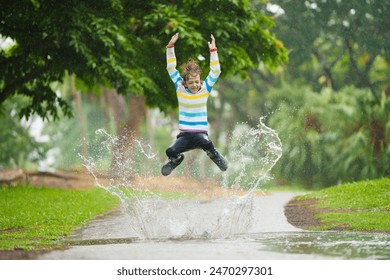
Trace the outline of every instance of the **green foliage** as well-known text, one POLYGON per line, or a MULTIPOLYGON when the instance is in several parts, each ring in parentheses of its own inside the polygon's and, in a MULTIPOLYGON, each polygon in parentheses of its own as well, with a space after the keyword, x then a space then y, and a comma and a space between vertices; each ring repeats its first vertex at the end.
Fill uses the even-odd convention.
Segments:
POLYGON ((48 149, 48 145, 46 143, 38 142, 34 137, 30 135, 27 126, 22 124, 21 120, 15 115, 16 113, 26 102, 25 98, 19 97, 14 97, 4 103, 2 114, 2 119, 0 122, 0 169, 23 167, 25 168, 45 158, 45 155, 48 149))
POLYGON ((390 61, 389 51, 388 53, 390 32, 388 28, 388 15, 390 11, 390 2, 378 0, 364 1, 359 0, 343 1, 303 1, 275 0, 271 2, 280 5, 285 12, 277 18, 276 33, 290 51, 289 56, 291 62, 287 69, 293 79, 300 79, 311 85, 317 90, 325 86, 330 86, 334 89, 338 90, 348 85, 353 85, 358 88, 370 88, 371 92, 379 99, 382 91, 389 88, 389 81, 390 69, 388 65, 390 61), (384 68, 379 64, 387 64, 384 68), (381 67, 382 71, 376 71, 381 67))
MULTIPOLYGON (((390 10, 390 3, 381 1, 302 1, 276 0, 271 3, 280 5, 285 13, 275 16, 277 24, 275 32, 289 50, 289 63, 285 68, 279 67, 276 75, 271 75, 262 69, 257 69, 250 73, 251 83, 242 85, 240 95, 243 99, 239 101, 232 99, 235 107, 244 108, 242 104, 251 97, 245 109, 250 117, 260 114, 270 114, 268 125, 278 131, 283 143, 283 156, 276 168, 277 177, 314 187, 327 186, 338 182, 380 177, 389 175, 389 122, 387 117, 389 110, 389 79, 390 73, 388 49, 389 37, 386 11, 390 10), (284 86, 280 86, 280 81, 284 82, 284 86)), ((240 113, 238 117, 245 115, 240 113)))
POLYGON ((89 190, 65 190, 44 188, 26 187, 16 187, 10 188, 4 187, 0 189, 0 248, 9 250, 14 249, 36 249, 51 248, 60 246, 61 238, 69 234, 76 227, 81 225, 98 214, 105 212, 118 205, 119 200, 101 188, 96 188, 89 190))
POLYGON ((318 199, 316 207, 331 210, 333 212, 317 214, 316 217, 326 224, 320 229, 331 229, 338 226, 347 227, 348 230, 354 230, 367 231, 372 230, 379 231, 377 230, 390 231, 390 225, 388 222, 390 218, 390 208, 389 204, 390 196, 390 178, 385 178, 376 180, 368 180, 331 187, 302 196, 297 199, 318 199))
POLYGON ((390 156, 390 123, 387 115, 390 109, 390 101, 384 94, 379 105, 368 90, 359 90, 352 88, 346 88, 337 93, 327 89, 322 90, 320 94, 312 92, 309 88, 296 86, 290 87, 286 85, 270 92, 270 110, 275 112, 269 119, 270 126, 278 131, 283 144, 283 155, 277 167, 278 176, 310 186, 327 186, 335 184, 339 181, 350 181, 388 176, 390 168, 388 160, 390 156))
POLYGON ((272 67, 287 61, 287 51, 269 30, 274 25, 270 18, 250 8, 249 1, 222 0, 218 1, 179 1, 175 3, 160 0, 148 1, 125 0, 95 1, 11 1, 2 1, 0 13, 0 37, 13 39, 14 46, 6 51, 0 49, 0 72, 3 74, 0 81, 0 105, 12 95, 23 95, 29 97, 29 103, 17 113, 28 118, 35 113, 44 118, 52 117, 59 118, 59 107, 65 116, 71 116, 71 109, 68 103, 50 87, 53 82, 62 81, 66 71, 73 73, 88 86, 92 88, 98 84, 117 89, 121 94, 144 94, 148 104, 166 110, 176 105, 175 95, 164 94, 171 85, 166 76, 164 49, 172 34, 180 31, 182 40, 178 43, 178 55, 184 62, 187 58, 207 53, 207 42, 211 33, 216 34, 218 45, 221 49, 220 57, 225 66, 224 75, 247 70, 262 61, 272 67))

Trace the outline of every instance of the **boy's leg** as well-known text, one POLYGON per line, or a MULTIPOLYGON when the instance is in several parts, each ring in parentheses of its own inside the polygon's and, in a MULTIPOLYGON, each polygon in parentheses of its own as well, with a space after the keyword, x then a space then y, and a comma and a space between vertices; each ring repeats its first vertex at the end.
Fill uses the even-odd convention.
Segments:
POLYGON ((213 150, 207 150, 206 152, 207 154, 214 163, 219 167, 221 171, 226 171, 228 168, 228 164, 225 158, 214 148, 213 150))
POLYGON ((187 137, 181 133, 181 134, 178 135, 177 139, 166 151, 169 161, 163 165, 163 166, 161 170, 162 175, 166 176, 170 174, 176 167, 180 165, 184 158, 183 152, 185 152, 191 149, 191 143, 187 137))
POLYGON ((228 167, 228 164, 224 157, 215 149, 214 145, 210 139, 209 138, 207 133, 199 133, 199 135, 197 141, 199 147, 203 149, 214 163, 219 167, 221 171, 226 171, 228 167))
POLYGON ((170 158, 168 162, 167 162, 162 166, 161 171, 162 175, 167 176, 178 166, 179 166, 184 159, 184 155, 182 154, 181 154, 176 158, 170 158))

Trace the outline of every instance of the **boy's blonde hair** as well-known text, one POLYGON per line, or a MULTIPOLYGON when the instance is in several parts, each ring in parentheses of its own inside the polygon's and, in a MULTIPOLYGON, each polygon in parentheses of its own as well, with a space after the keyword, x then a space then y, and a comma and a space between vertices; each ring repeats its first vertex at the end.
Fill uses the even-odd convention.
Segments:
POLYGON ((193 77, 197 75, 201 76, 201 69, 199 65, 195 60, 191 59, 189 59, 185 64, 181 66, 182 71, 182 75, 184 82, 188 81, 189 77, 193 77))

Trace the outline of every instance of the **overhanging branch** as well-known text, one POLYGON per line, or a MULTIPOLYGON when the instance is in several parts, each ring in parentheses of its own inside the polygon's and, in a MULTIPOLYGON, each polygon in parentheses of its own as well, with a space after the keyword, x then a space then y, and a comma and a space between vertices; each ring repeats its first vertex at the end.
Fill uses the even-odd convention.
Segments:
POLYGON ((43 68, 36 69, 36 70, 17 79, 11 83, 5 86, 4 90, 0 93, 0 104, 2 103, 19 88, 25 84, 39 77, 44 73, 47 71, 48 67, 41 67, 43 68))

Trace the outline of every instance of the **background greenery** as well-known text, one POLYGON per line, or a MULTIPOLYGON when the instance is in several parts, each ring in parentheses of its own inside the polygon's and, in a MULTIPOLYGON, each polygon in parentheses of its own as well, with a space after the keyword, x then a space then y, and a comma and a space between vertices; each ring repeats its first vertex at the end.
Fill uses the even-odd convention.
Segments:
MULTIPOLYGON (((56 148, 55 168, 68 168, 81 165, 79 154, 94 155, 104 140, 94 132, 101 128, 122 140, 131 131, 151 145, 158 154, 161 161, 165 160, 164 150, 170 143, 176 120, 176 101, 165 68, 164 47, 173 33, 179 31, 182 36, 177 45, 177 55, 180 63, 201 53, 206 59, 200 63, 207 73, 207 40, 212 32, 216 37, 223 75, 216 85, 217 95, 210 100, 209 112, 212 140, 227 156, 230 151, 232 135, 237 125, 244 122, 253 127, 257 125, 259 118, 264 115, 266 124, 278 132, 283 144, 283 155, 272 171, 276 184, 303 184, 313 189, 363 179, 390 176, 389 59, 390 40, 389 21, 390 3, 386 1, 290 1, 284 0, 262 1, 150 1, 143 3, 136 1, 113 1, 3 1, 1 13, 0 30, 1 38, 13 38, 11 46, 0 48, 1 74, 0 89, 2 118, 0 124, 1 149, 0 168, 34 167, 37 161, 45 157, 48 148, 56 148), (20 122, 18 117, 25 116, 35 119, 38 114, 45 119, 44 133, 50 136, 50 142, 41 143, 29 135, 26 121, 20 122), (136 116, 142 116, 137 123, 133 122, 136 116), (75 118, 67 118, 72 111, 75 118)), ((199 169, 188 161, 186 170, 199 169)), ((193 164, 204 165, 202 161, 193 160, 193 164)))

